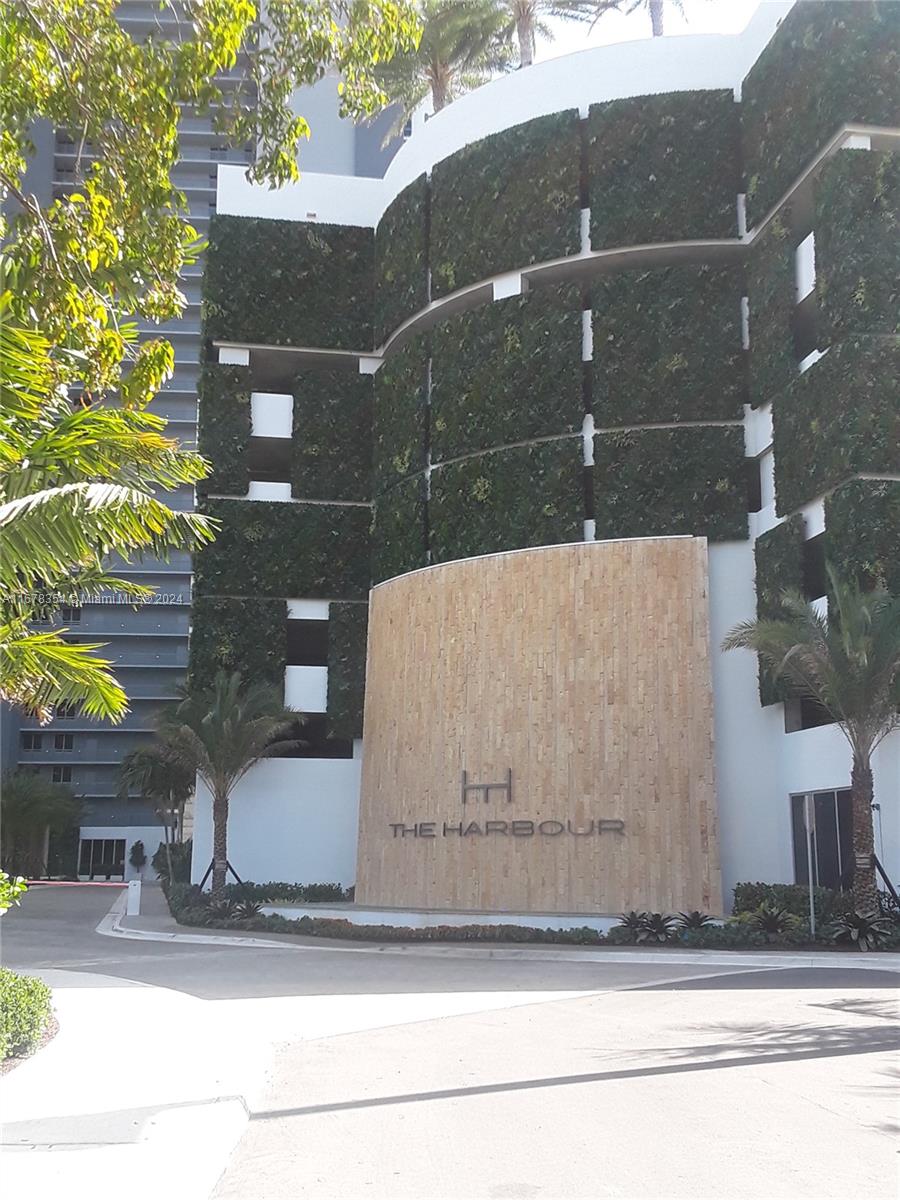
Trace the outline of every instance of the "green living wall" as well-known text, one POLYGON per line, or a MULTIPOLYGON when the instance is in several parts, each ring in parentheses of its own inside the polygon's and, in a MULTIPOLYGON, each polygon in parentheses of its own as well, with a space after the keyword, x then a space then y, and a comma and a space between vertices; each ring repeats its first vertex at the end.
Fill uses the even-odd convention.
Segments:
POLYGON ((732 269, 680 266, 641 272, 625 272, 600 278, 592 284, 593 330, 593 412, 596 425, 603 427, 667 422, 741 419, 745 392, 740 320, 741 283, 739 273, 732 269))
POLYGON ((594 249, 678 240, 737 237, 736 197, 740 189, 739 134, 737 108, 730 89, 672 93, 615 100, 591 106, 588 121, 588 165, 591 217, 591 244, 594 249))
POLYGON ((368 608, 366 603, 344 603, 332 602, 329 607, 329 630, 327 711, 331 736, 353 740, 362 736, 365 680, 368 608))
POLYGON ((426 485, 424 475, 418 475, 397 484, 380 494, 375 502, 372 529, 372 582, 378 583, 427 565, 427 528, 426 485))
POLYGON ((598 434, 595 439, 594 502, 597 539, 603 539, 691 534, 707 536, 712 541, 747 538, 746 484, 742 427, 695 426, 669 429, 652 429, 598 434))
POLYGON ((204 336, 214 341, 336 349, 364 350, 373 347, 374 263, 374 232, 372 228, 219 215, 210 220, 209 243, 203 280, 204 336))
POLYGON ((577 111, 571 110, 531 120, 473 143, 434 166, 431 178, 430 260, 433 297, 440 297, 485 278, 535 263, 574 254, 580 250, 581 171, 580 158, 580 124, 577 111))
POLYGON ((447 319, 432 334, 430 455, 434 462, 514 442, 579 431, 583 418, 582 326, 581 297, 577 288, 539 288, 523 296, 502 300, 447 319))
POLYGON ((427 234, 429 191, 426 176, 422 175, 398 194, 382 215, 375 233, 375 340, 380 345, 405 320, 428 304, 427 285, 428 253, 427 234))
MULTIPOLYGON (((756 541, 754 548, 756 575, 757 618, 762 619, 778 618, 783 612, 781 598, 785 591, 803 592, 803 562, 804 518, 797 514, 762 534, 756 541)), ((773 678, 771 672, 759 664, 759 690, 761 703, 765 706, 784 701, 789 693, 782 681, 773 678)))
POLYGON ((746 178, 748 224, 752 227, 776 204, 825 143, 847 122, 888 126, 900 125, 900 5, 890 0, 835 3, 801 0, 785 17, 745 79, 742 90, 741 117, 746 178))
POLYGON ((820 330, 824 339, 833 340, 855 334, 900 334, 900 155, 859 150, 839 152, 826 163, 816 181, 815 245, 816 249, 816 289, 819 307, 820 330))
POLYGON ((772 220, 754 241, 746 261, 746 277, 749 306, 749 340, 748 373, 750 400, 754 407, 763 406, 788 389, 799 371, 791 323, 795 305, 794 250, 790 229, 790 214, 785 210, 772 220))
POLYGON ((372 409, 373 377, 346 370, 303 371, 296 378, 293 392, 292 495, 300 500, 369 501, 372 495, 372 409))
POLYGON ((882 583, 894 596, 900 596, 900 480, 853 480, 841 486, 825 499, 826 555, 843 576, 855 576, 864 587, 882 583))
POLYGON ((198 449, 211 463, 211 474, 198 485, 198 494, 247 495, 250 479, 247 453, 251 436, 251 380, 249 367, 218 364, 204 364, 198 379, 198 449))
POLYGON ((260 682, 279 687, 283 685, 286 660, 287 610, 285 600, 272 600, 255 597, 238 598, 198 596, 192 604, 192 628, 190 642, 189 677, 192 686, 203 687, 210 686, 218 670, 240 671, 244 678, 255 683, 260 682))
POLYGON ((368 506, 261 502, 241 500, 208 500, 202 510, 223 523, 214 543, 204 547, 194 558, 195 593, 200 596, 233 596, 278 598, 365 599, 369 582, 369 530, 371 515, 368 506))
POLYGON ((374 392, 373 453, 375 494, 410 475, 425 469, 427 426, 427 382, 429 347, 427 335, 419 335, 388 357, 375 375, 374 392))
POLYGON ((519 548, 581 541, 583 537, 584 502, 584 477, 582 441, 577 437, 505 449, 442 466, 432 473, 428 513, 432 562, 441 562, 519 548))
POLYGON ((835 344, 823 358, 797 377, 773 409, 776 499, 778 515, 788 514, 856 474, 900 475, 900 344, 896 339, 856 338, 835 344))

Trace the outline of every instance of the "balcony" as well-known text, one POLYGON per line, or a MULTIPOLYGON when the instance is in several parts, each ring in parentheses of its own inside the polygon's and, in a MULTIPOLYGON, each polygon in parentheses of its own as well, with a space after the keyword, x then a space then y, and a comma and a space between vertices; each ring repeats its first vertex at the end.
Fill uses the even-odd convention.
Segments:
POLYGON ((304 713, 325 713, 327 701, 327 666, 289 666, 285 670, 285 706, 304 713))

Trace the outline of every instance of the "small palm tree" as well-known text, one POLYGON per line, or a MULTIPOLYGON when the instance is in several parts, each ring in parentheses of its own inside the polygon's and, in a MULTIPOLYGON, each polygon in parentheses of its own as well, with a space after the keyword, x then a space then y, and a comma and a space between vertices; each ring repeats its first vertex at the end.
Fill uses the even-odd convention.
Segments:
MULTIPOLYGON (((614 10, 622 12, 628 15, 638 10, 646 10, 650 16, 652 37, 662 37, 664 33, 664 22, 665 0, 598 0, 595 4, 595 14, 597 18, 607 11, 614 10)), ((683 13, 684 7, 683 0, 667 0, 677 12, 683 13)))
POLYGON ((62 834, 72 829, 79 822, 80 805, 72 790, 64 785, 54 784, 47 777, 29 771, 17 770, 5 774, 0 782, 0 828, 3 862, 20 873, 36 877, 47 873, 47 842, 49 834, 62 834))
POLYGON ((395 56, 381 67, 379 79, 391 103, 398 106, 400 114, 391 134, 397 132, 427 98, 431 99, 433 112, 438 113, 458 96, 479 86, 509 65, 511 56, 508 40, 510 30, 509 13, 499 0, 423 0, 421 8, 422 36, 417 48, 395 56))
POLYGON ((853 886, 854 905, 860 913, 878 910, 872 817, 873 787, 871 759, 876 746, 900 726, 900 600, 881 588, 864 593, 856 583, 842 582, 829 567, 831 594, 829 615, 823 615, 796 592, 786 592, 782 599, 783 617, 742 623, 731 630, 723 643, 723 649, 746 648, 754 650, 774 677, 783 679, 794 693, 814 699, 834 718, 850 744, 852 753, 851 802, 855 864, 853 886))
POLYGON ((502 7, 507 10, 518 45, 520 68, 533 65, 536 39, 538 35, 552 41, 553 31, 545 18, 554 18, 589 23, 598 13, 598 0, 503 0, 502 7))
POLYGON ((165 746, 159 742, 134 749, 124 756, 120 769, 119 796, 124 799, 135 790, 146 800, 150 802, 163 825, 165 850, 170 880, 174 878, 172 866, 171 845, 175 838, 182 839, 184 806, 194 789, 196 774, 183 763, 167 756, 165 746))
POLYGON ((227 866, 227 826, 230 796, 235 786, 257 762, 264 758, 277 756, 303 744, 293 734, 304 719, 301 714, 285 708, 279 690, 269 685, 244 682, 240 674, 218 671, 211 688, 182 687, 176 704, 162 714, 157 727, 160 752, 168 762, 200 778, 211 792, 213 803, 213 858, 212 895, 219 898, 224 890, 227 866))

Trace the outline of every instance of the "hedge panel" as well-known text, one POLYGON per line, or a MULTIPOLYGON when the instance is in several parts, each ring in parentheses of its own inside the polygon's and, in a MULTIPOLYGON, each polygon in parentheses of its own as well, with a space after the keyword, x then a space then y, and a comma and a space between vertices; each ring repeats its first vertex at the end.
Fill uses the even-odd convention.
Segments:
POLYGON ((598 426, 687 421, 742 419, 745 383, 740 321, 741 279, 736 271, 701 267, 672 267, 648 272, 627 272, 598 279, 592 286, 593 326, 593 414, 598 426))
POLYGON ((426 396, 429 344, 426 336, 420 336, 414 338, 387 359, 375 375, 374 391, 373 446, 374 480, 376 494, 408 476, 425 469, 427 411, 426 396))
POLYGON ((900 123, 900 6, 890 0, 879 2, 823 3, 801 0, 787 15, 743 82, 741 112, 745 164, 748 222, 751 226, 763 218, 827 141, 847 122, 894 126, 900 123))
POLYGON ((895 596, 900 596, 900 481, 854 480, 842 486, 825 499, 826 555, 843 576, 855 575, 865 587, 880 582, 895 596))
POLYGON ((364 603, 333 603, 329 606, 329 632, 327 710, 330 736, 351 739, 362 737, 366 662, 368 605, 364 603))
POLYGON ((736 237, 736 198, 740 188, 739 133, 737 109, 730 89, 671 93, 616 100, 590 106, 588 129, 588 160, 591 218, 591 243, 593 249, 687 239, 736 237))
POLYGON ((894 154, 882 154, 862 150, 840 152, 826 164, 816 182, 816 285, 821 331, 826 339, 836 339, 852 334, 900 334, 900 157, 894 154))
POLYGON ((379 345, 406 319, 427 305, 427 226, 429 195, 427 178, 422 175, 398 194, 382 215, 375 233, 375 287, 376 341, 379 345))
POLYGON ((426 502, 426 486, 424 476, 420 475, 402 482, 382 493, 375 502, 372 535, 372 581, 378 583, 427 565, 426 502))
POLYGON ((429 506, 432 562, 440 562, 519 548, 581 541, 583 537, 584 504, 582 443, 578 437, 528 446, 508 448, 444 466, 432 473, 429 506))
MULTIPOLYGON (((798 514, 762 534, 756 541, 754 548, 756 575, 756 610, 758 619, 772 619, 782 615, 781 597, 785 591, 803 592, 803 562, 804 518, 798 514)), ((772 674, 760 662, 758 673, 760 701, 763 706, 784 702, 790 691, 782 680, 773 679, 772 674)))
POLYGON ((583 421, 582 338, 581 295, 575 288, 541 288, 524 296, 498 301, 444 322, 432 334, 431 405, 431 455, 434 462, 490 447, 580 430, 583 421))
POLYGON ((373 346, 374 264, 374 232, 371 228, 220 215, 211 219, 203 285, 204 334, 212 340, 306 347, 367 349, 373 346))
POLYGON ((433 167, 431 181, 430 261, 433 298, 442 296, 487 277, 534 263, 578 253, 580 246, 580 124, 577 111, 569 110, 526 122, 473 143, 433 167))
POLYGON ((710 426, 644 430, 598 434, 595 440, 594 484, 596 535, 598 539, 686 534, 707 536, 711 541, 747 538, 746 483, 742 428, 710 426))
POLYGON ((251 436, 251 380, 249 367, 219 364, 205 364, 200 372, 198 382, 198 450, 211 461, 211 474, 197 486, 198 495, 219 494, 245 496, 248 490, 250 477, 247 453, 251 436))
POLYGON ((785 210, 771 221, 753 243, 746 261, 746 276, 749 307, 749 346, 748 367, 750 401, 754 407, 760 407, 772 401, 791 385, 798 371, 791 323, 795 306, 794 248, 792 242, 789 210, 785 210))
POLYGON ((302 500, 370 501, 372 494, 372 407, 373 377, 344 370, 317 371, 298 374, 293 388, 292 495, 302 500))
POLYGON ((205 512, 223 523, 215 541, 194 556, 195 594, 204 595, 286 598, 321 598, 364 599, 368 591, 370 509, 366 506, 350 506, 209 499, 203 507, 205 512))
POLYGON ((791 387, 773 409, 776 500, 779 516, 791 512, 854 475, 864 473, 890 475, 900 473, 900 342, 871 338, 857 338, 834 345, 825 356, 802 375, 797 375, 791 387))
POLYGON ((202 688, 210 686, 218 670, 239 671, 248 681, 265 683, 279 687, 283 686, 286 662, 287 611, 285 601, 259 598, 233 598, 202 596, 195 599, 192 608, 192 628, 190 642, 189 675, 191 685, 202 688))

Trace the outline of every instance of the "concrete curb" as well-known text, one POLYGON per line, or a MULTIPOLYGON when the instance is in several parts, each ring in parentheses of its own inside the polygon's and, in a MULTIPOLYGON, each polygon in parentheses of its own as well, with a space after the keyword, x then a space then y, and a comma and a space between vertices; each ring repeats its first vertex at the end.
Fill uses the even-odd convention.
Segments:
POLYGON ((760 969, 834 968, 900 972, 900 953, 851 954, 822 952, 725 952, 704 950, 652 951, 584 948, 580 950, 523 948, 426 944, 371 943, 366 945, 336 946, 332 943, 317 945, 310 939, 300 945, 242 935, 224 936, 126 928, 121 924, 126 898, 123 893, 95 929, 98 934, 132 940, 324 953, 389 954, 412 956, 454 958, 483 958, 513 961, 661 964, 678 964, 683 966, 744 967, 760 969))

